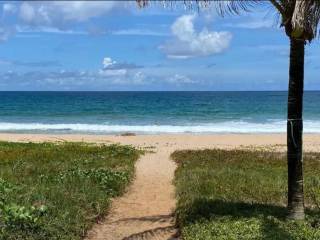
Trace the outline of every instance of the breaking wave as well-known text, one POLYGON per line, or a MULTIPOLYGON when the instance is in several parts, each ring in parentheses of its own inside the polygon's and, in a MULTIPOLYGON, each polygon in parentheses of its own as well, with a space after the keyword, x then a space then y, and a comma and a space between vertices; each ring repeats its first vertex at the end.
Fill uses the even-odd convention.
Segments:
MULTIPOLYGON (((61 132, 70 133, 74 132, 85 133, 108 133, 131 132, 148 134, 157 133, 279 133, 286 132, 286 121, 280 121, 270 121, 263 123, 255 123, 243 121, 231 121, 193 125, 130 125, 94 124, 72 123, 51 124, 43 123, 20 123, 0 122, 0 131, 4 132, 8 131, 13 132, 31 131, 32 132, 61 132)), ((304 123, 304 132, 315 133, 320 133, 320 121, 305 120, 304 123)))

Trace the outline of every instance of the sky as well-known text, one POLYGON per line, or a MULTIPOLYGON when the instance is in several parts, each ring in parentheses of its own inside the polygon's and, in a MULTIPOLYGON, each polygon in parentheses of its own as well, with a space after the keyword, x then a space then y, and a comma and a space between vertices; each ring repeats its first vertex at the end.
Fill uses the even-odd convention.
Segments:
MULTIPOLYGON (((0 1, 0 91, 7 91, 140 91, 241 91, 286 90, 288 83, 288 65, 289 43, 283 29, 279 27, 273 7, 267 2, 254 7, 251 11, 240 15, 219 16, 213 6, 205 9, 190 8, 179 2, 173 6, 156 3, 145 9, 138 8, 134 1, 92 1, 0 1)), ((305 90, 319 90, 320 51, 319 40, 317 39, 306 45, 305 90)))

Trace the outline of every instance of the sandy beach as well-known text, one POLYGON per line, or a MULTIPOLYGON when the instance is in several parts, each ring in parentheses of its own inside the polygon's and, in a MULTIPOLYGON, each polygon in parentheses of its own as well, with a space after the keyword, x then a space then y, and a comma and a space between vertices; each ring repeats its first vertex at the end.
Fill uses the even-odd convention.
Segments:
MULTIPOLYGON (((280 149, 285 149, 286 145, 286 135, 284 134, 212 134, 208 135, 202 134, 170 134, 148 135, 127 136, 109 135, 94 135, 72 134, 26 134, 0 133, 0 141, 19 141, 26 142, 30 141, 34 142, 53 141, 79 141, 99 143, 115 143, 128 144, 140 147, 145 147, 168 148, 172 150, 181 149, 215 148, 232 148, 241 146, 246 147, 250 146, 254 147, 269 146, 276 146, 280 149)), ((304 151, 316 151, 320 150, 320 134, 304 134, 304 151)))
MULTIPOLYGON (((127 136, 97 135, 56 135, 34 134, 0 134, 0 140, 5 141, 39 142, 46 141, 79 141, 99 143, 115 143, 128 144, 144 148, 150 148, 153 153, 148 153, 141 157, 136 164, 136 175, 135 179, 124 196, 114 200, 109 214, 104 220, 97 224, 89 233, 87 239, 92 240, 149 239, 156 239, 160 240, 175 239, 177 235, 178 231, 175 227, 174 215, 175 203, 175 191, 172 182, 176 165, 170 158, 170 154, 176 150, 183 149, 220 148, 257 148, 261 147, 274 149, 284 151, 286 148, 286 134, 230 134, 196 135, 187 134, 175 135, 149 135, 127 136)), ((304 137, 304 147, 305 151, 320 151, 320 134, 306 134, 304 137)))

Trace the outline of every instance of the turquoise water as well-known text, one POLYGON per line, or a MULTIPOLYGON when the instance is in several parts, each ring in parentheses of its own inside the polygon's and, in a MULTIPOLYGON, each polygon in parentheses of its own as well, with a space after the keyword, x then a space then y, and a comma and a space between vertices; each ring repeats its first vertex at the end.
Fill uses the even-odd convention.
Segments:
MULTIPOLYGON (((264 132, 286 132, 286 112, 287 92, 282 92, 0 92, 0 132, 29 132, 64 133, 85 133, 102 134, 126 132, 147 133, 181 133, 185 132, 204 133, 222 133, 233 132, 237 133, 264 132)), ((306 92, 304 98, 305 102, 304 106, 305 132, 320 132, 320 92, 306 92)))

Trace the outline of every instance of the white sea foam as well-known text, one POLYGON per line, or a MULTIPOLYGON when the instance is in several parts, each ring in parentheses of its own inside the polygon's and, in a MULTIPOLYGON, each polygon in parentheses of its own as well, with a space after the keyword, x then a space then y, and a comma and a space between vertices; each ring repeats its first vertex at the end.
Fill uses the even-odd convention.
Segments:
MULTIPOLYGON (((58 131, 65 132, 110 133, 124 132, 147 133, 188 133, 186 132, 195 133, 280 133, 286 131, 286 122, 282 120, 283 121, 272 121, 264 123, 256 123, 241 121, 230 121, 207 124, 191 125, 118 125, 96 124, 70 124, 55 124, 33 123, 18 123, 0 122, 0 131, 39 131, 54 132, 58 131)), ((315 133, 320 133, 320 121, 316 121, 306 120, 304 123, 304 132, 315 133)))

